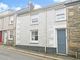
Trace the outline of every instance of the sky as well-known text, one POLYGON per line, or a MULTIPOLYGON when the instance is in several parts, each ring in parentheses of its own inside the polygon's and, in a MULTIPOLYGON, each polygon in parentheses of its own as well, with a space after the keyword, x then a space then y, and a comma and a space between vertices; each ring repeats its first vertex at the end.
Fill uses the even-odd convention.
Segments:
POLYGON ((59 2, 62 2, 66 0, 1 0, 0 1, 0 12, 10 9, 17 10, 19 10, 23 8, 27 7, 27 6, 29 2, 30 1, 32 1, 34 3, 35 7, 35 9, 39 8, 52 4, 59 2))

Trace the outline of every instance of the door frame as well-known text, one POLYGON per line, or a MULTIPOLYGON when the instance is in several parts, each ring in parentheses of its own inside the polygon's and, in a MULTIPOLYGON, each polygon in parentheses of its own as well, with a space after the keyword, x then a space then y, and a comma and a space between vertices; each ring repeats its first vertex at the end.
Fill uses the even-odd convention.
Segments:
POLYGON ((57 46, 56 53, 60 55, 67 55, 68 53, 68 44, 67 33, 67 29, 65 28, 56 28, 56 38, 57 46), (66 54, 58 53, 58 45, 57 34, 57 30, 59 29, 65 29, 66 35, 66 54))
POLYGON ((6 45, 7 43, 8 38, 8 34, 7 30, 3 30, 5 31, 2 31, 2 35, 3 43, 4 45, 4 34, 7 33, 6 45))

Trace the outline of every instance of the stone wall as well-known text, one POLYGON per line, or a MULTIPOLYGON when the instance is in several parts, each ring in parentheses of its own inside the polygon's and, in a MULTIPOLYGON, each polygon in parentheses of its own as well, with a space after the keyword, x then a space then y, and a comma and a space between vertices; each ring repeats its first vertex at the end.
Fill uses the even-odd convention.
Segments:
POLYGON ((79 51, 80 45, 80 6, 79 8, 80 5, 78 3, 77 5, 69 6, 68 9, 68 17, 67 24, 68 30, 69 44, 69 54, 71 54, 75 55, 75 53, 78 49, 79 51))

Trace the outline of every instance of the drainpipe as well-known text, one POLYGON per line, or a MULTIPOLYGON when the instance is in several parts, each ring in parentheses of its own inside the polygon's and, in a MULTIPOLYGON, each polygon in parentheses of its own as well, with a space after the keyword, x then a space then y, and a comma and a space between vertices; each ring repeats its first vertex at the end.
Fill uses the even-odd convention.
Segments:
POLYGON ((16 13, 14 17, 15 17, 14 21, 15 19, 14 26, 14 43, 13 41, 14 45, 13 43, 14 48, 16 45, 16 27, 17 19, 17 15, 16 13))
POLYGON ((47 53, 47 8, 45 9, 46 17, 45 15, 46 21, 46 37, 45 48, 45 53, 47 53))

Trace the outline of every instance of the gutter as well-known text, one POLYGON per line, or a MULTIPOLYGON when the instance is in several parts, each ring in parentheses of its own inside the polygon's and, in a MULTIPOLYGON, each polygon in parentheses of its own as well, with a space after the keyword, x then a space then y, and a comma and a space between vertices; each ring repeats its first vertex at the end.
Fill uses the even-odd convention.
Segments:
POLYGON ((73 5, 77 5, 75 4, 80 3, 80 0, 72 0, 70 1, 65 1, 64 5, 68 6, 73 5))

